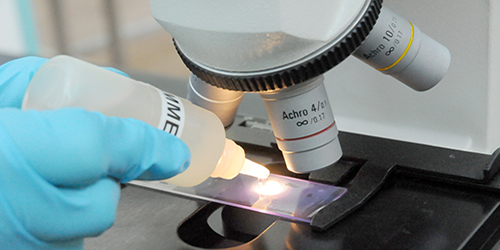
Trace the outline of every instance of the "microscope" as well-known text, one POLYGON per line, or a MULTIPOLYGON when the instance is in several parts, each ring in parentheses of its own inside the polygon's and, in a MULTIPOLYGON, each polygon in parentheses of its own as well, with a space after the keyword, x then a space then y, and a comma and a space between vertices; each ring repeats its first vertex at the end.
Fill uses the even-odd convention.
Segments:
POLYGON ((232 124, 243 92, 258 92, 264 101, 278 147, 282 152, 288 169, 295 173, 308 173, 331 165, 338 161, 342 155, 341 144, 337 137, 338 131, 332 110, 332 105, 326 91, 323 74, 339 64, 352 54, 382 73, 390 75, 417 91, 424 91, 433 87, 444 77, 450 62, 450 53, 446 48, 422 32, 419 28, 387 7, 382 7, 382 1, 309 1, 305 3, 301 1, 286 2, 280 1, 181 1, 153 1, 151 5, 153 17, 173 36, 175 45, 183 61, 193 74, 190 80, 188 97, 192 102, 208 109, 218 115, 226 126, 232 124))
POLYGON ((313 182, 346 188, 347 192, 317 212, 309 224, 291 222, 275 216, 207 203, 188 212, 186 200, 174 197, 180 208, 174 209, 178 224, 169 224, 161 229, 177 235, 166 240, 171 249, 199 248, 264 249, 493 249, 500 241, 500 187, 498 149, 500 142, 500 89, 498 85, 500 61, 500 44, 494 43, 500 36, 500 6, 496 1, 474 2, 464 0, 444 1, 321 0, 303 1, 258 0, 250 1, 150 0, 153 16, 173 38, 180 56, 191 72, 188 95, 191 101, 216 113, 226 127, 228 136, 243 146, 248 153, 261 153, 283 163, 266 165, 270 170, 313 182), (224 230, 218 231, 211 220, 220 209, 224 230), (243 108, 254 113, 241 115, 243 108))

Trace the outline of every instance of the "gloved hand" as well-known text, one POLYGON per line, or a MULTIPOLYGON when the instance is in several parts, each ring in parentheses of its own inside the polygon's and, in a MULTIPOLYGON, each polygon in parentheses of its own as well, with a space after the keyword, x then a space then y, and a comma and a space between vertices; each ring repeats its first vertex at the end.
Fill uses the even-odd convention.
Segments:
POLYGON ((71 108, 49 111, 20 110, 23 95, 32 76, 46 60, 39 58, 30 57, 15 60, 0 67, 0 249, 83 249, 83 237, 99 235, 113 224, 119 198, 120 188, 119 182, 126 182, 137 178, 144 179, 162 179, 171 177, 181 172, 188 166, 190 157, 188 147, 177 138, 137 120, 112 117, 108 117, 96 112, 89 112, 82 109, 71 108))

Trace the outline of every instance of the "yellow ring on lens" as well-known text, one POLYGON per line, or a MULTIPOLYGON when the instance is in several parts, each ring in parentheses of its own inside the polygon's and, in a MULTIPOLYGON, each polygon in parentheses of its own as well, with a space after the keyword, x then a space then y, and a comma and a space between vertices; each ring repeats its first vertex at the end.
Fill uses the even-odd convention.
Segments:
POLYGON ((383 68, 380 68, 376 70, 383 71, 387 70, 393 67, 399 63, 405 56, 409 50, 413 42, 414 36, 414 28, 411 22, 409 22, 409 23, 411 27, 411 37, 408 45, 402 55, 392 64, 387 67, 383 68))

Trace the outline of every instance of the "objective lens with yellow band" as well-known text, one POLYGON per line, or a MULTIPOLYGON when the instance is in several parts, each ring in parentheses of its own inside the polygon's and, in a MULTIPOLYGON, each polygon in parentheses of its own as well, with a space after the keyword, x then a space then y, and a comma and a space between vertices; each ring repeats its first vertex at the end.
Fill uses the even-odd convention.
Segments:
POLYGON ((428 90, 437 84, 444 76, 450 64, 450 53, 447 48, 420 31, 418 27, 386 7, 383 7, 378 20, 371 33, 354 54, 355 56, 384 74, 390 75, 414 89, 420 91, 428 90))

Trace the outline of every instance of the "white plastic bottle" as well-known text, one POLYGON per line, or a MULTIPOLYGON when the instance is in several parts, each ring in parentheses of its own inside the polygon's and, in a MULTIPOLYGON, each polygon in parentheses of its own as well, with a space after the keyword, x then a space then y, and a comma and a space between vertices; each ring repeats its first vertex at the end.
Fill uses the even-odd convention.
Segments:
POLYGON ((224 127, 216 115, 191 103, 186 100, 160 90, 148 84, 134 80, 106 69, 94 65, 68 56, 56 56, 44 64, 37 72, 30 83, 23 100, 22 108, 42 110, 66 107, 80 107, 93 111, 98 111, 108 116, 127 117, 138 119, 158 128, 175 135, 185 142, 190 150, 192 157, 190 165, 186 171, 165 181, 180 186, 194 186, 206 180, 209 176, 229 179, 233 178, 241 171, 245 161, 245 155, 243 149, 230 140, 226 139, 224 127))

